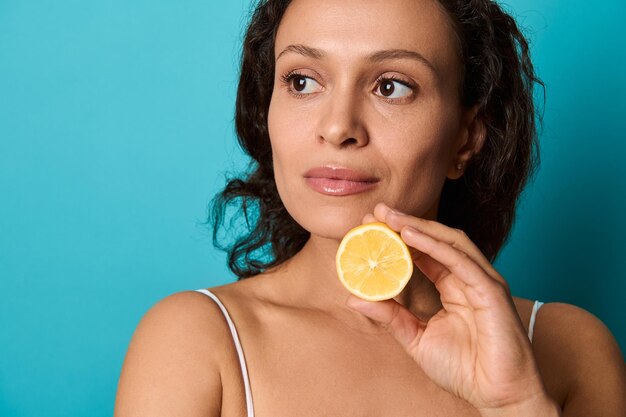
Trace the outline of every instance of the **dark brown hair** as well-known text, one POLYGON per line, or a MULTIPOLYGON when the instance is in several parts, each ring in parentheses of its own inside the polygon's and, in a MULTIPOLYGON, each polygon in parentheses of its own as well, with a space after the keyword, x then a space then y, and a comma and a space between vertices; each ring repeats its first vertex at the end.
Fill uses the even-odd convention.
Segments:
MULTIPOLYGON (((477 105, 487 130, 486 141, 480 153, 475 155, 461 178, 444 183, 437 220, 451 227, 462 229, 492 262, 510 233, 519 195, 538 162, 538 146, 536 134, 533 89, 536 84, 543 85, 535 75, 529 52, 528 43, 511 16, 491 0, 439 0, 453 22, 461 47, 464 75, 461 90, 462 104, 467 107, 477 105)), ((209 220, 213 227, 214 246, 227 251, 229 268, 241 279, 255 275, 290 258, 302 248, 310 234, 292 219, 284 207, 275 186, 267 119, 274 78, 274 43, 278 26, 291 0, 260 0, 253 13, 243 43, 241 70, 236 103, 236 129, 240 146, 251 159, 250 170, 241 178, 232 178, 212 202, 209 220), (229 208, 240 210, 225 227, 229 208), (235 227, 233 220, 241 219, 241 211, 246 226, 235 227)))

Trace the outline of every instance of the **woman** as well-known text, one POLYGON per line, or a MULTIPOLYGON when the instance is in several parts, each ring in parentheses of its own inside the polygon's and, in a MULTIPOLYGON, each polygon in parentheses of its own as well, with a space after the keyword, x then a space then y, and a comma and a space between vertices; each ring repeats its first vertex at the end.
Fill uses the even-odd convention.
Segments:
POLYGON ((626 409, 626 374, 621 353, 610 332, 592 315, 571 305, 549 304, 538 310, 539 303, 511 296, 505 281, 491 265, 511 228, 516 201, 536 158, 532 90, 535 78, 526 43, 512 19, 491 1, 381 0, 270 0, 261 2, 252 18, 245 41, 237 105, 237 129, 243 148, 257 163, 246 179, 231 181, 215 204, 216 227, 227 205, 241 201, 250 230, 229 248, 231 269, 243 280, 202 292, 183 292, 163 299, 146 314, 133 337, 120 379, 115 416, 357 416, 592 416, 623 416, 626 409), (371 303, 349 295, 337 279, 333 261, 340 240, 352 226, 376 220, 389 224, 413 249, 416 272, 403 292, 393 300, 371 303))

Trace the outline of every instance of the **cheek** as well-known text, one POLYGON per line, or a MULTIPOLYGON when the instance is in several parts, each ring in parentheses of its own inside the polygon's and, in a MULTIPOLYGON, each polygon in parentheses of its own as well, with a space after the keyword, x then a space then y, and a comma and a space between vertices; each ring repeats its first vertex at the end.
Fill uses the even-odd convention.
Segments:
POLYGON ((443 168, 445 161, 444 155, 439 148, 430 144, 422 143, 416 146, 414 142, 411 147, 402 147, 395 156, 389 156, 387 165, 390 170, 390 176, 391 182, 389 191, 397 202, 398 208, 414 214, 421 214, 428 210, 438 198, 445 179, 447 170, 443 168))
POLYGON ((268 131, 271 145, 275 171, 285 170, 290 167, 298 170, 304 167, 303 163, 309 162, 316 146, 316 142, 311 139, 315 137, 315 122, 317 118, 316 108, 312 107, 297 107, 293 100, 286 97, 280 92, 274 92, 268 111, 268 131))
POLYGON ((392 146, 403 149, 399 154, 399 160, 403 161, 419 159, 427 160, 431 159, 439 161, 452 154, 452 147, 458 132, 460 117, 460 107, 455 101, 439 93, 429 92, 422 95, 418 94, 415 102, 409 106, 380 106, 367 115, 372 122, 370 127, 374 133, 373 137, 381 137, 392 146))
MULTIPOLYGON (((299 145, 302 146, 304 125, 303 119, 298 112, 292 111, 284 99, 280 94, 274 93, 271 100, 268 112, 268 131, 273 153, 276 157, 287 156, 291 153, 295 153, 299 145)), ((275 161, 275 163, 284 161, 275 161)))
POLYGON ((420 129, 414 130, 415 134, 410 137, 405 137, 400 143, 396 160, 396 171, 407 171, 418 172, 429 176, 438 177, 445 176, 447 171, 447 165, 450 157, 453 140, 452 132, 446 131, 445 126, 440 126, 426 127, 422 126, 420 129))
POLYGON ((275 117, 277 110, 276 105, 271 102, 268 114, 268 132, 270 140, 272 157, 273 168, 275 180, 279 193, 282 187, 282 179, 284 176, 284 168, 282 164, 283 160, 288 161, 289 159, 286 155, 282 155, 285 151, 285 147, 282 142, 284 137, 284 118, 279 117, 275 117))
POLYGON ((288 152, 288 147, 289 141, 287 140, 290 122, 281 105, 273 96, 269 106, 268 117, 268 132, 272 149, 273 160, 275 169, 276 170, 278 163, 279 167, 282 160, 282 155, 286 152, 288 152))
POLYGON ((268 118, 268 131, 270 139, 275 182, 280 196, 286 206, 290 203, 287 201, 290 195, 294 195, 296 185, 293 182, 293 178, 299 174, 298 168, 303 165, 302 157, 307 154, 303 152, 302 133, 298 126, 297 120, 293 120, 292 114, 284 108, 283 103, 273 97, 269 107, 268 118))
POLYGON ((384 159, 389 170, 390 186, 388 193, 390 203, 395 203, 397 208, 416 215, 420 215, 428 211, 438 201, 442 187, 446 179, 456 132, 454 118, 446 117, 439 117, 432 113, 421 117, 413 116, 412 120, 407 119, 406 123, 398 123, 393 131, 394 141, 390 140, 388 146, 380 146, 380 152, 384 159))

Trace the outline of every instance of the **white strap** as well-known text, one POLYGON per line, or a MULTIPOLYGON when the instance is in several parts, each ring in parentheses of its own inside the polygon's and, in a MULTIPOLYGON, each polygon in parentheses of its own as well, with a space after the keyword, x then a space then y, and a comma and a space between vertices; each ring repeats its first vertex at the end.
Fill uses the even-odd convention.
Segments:
POLYGON ((217 297, 211 291, 204 289, 195 290, 205 294, 214 300, 220 308, 226 319, 233 337, 235 345, 238 355, 241 367, 245 390, 247 410, 248 417, 254 417, 254 413, 252 397, 245 358, 243 352, 235 326, 225 307, 217 297))
POLYGON ((536 320, 537 313, 538 311, 544 303, 539 301, 535 301, 532 311, 529 324, 528 335, 530 341, 532 344, 534 332, 534 328, 536 320))

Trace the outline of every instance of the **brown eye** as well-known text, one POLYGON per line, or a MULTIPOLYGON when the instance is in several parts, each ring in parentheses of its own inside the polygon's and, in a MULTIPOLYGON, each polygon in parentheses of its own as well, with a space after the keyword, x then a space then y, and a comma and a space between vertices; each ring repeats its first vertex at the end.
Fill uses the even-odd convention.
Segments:
POLYGON ((299 96, 312 94, 313 93, 320 92, 324 89, 317 81, 311 77, 300 74, 293 73, 283 76, 283 80, 288 89, 291 93, 299 95, 299 96))
POLYGON ((292 80, 292 85, 295 91, 301 92, 305 90, 307 82, 307 78, 303 76, 297 75, 292 80))
POLYGON ((386 80, 381 83, 380 88, 381 93, 383 96, 388 97, 392 95, 395 90, 394 83, 392 80, 386 80))
POLYGON ((378 81, 375 93, 380 96, 391 99, 398 99, 408 97, 415 93, 415 88, 409 85, 405 82, 401 81, 391 78, 383 78, 378 80, 378 81))

